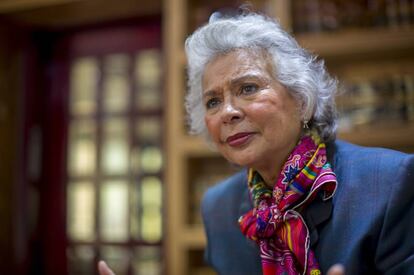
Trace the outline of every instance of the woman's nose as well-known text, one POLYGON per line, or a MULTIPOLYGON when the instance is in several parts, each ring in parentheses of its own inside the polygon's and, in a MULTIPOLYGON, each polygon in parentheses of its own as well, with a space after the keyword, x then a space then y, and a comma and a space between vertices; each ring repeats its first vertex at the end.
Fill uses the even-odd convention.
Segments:
POLYGON ((229 101, 225 103, 222 110, 222 119, 224 123, 233 123, 239 121, 242 117, 243 114, 242 113, 240 109, 234 102, 229 101))

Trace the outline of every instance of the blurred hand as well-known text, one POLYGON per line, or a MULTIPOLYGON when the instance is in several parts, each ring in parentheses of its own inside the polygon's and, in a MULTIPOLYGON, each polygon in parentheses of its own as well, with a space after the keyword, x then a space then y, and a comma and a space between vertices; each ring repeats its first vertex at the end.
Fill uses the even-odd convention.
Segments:
MULTIPOLYGON (((108 266, 105 262, 101 260, 101 261, 98 262, 98 270, 100 275, 115 275, 115 274, 108 266)), ((332 274, 335 275, 337 274, 332 274)))
POLYGON ((327 275, 345 275, 345 270, 343 265, 339 264, 334 264, 336 265, 330 266, 332 267, 328 270, 327 275))

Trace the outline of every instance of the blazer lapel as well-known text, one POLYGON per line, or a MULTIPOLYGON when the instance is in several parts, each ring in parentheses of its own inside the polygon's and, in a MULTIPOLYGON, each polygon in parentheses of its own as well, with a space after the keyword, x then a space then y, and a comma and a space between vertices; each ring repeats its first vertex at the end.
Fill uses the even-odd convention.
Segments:
MULTIPOLYGON (((313 246, 316 244, 319 238, 318 230, 318 226, 325 222, 330 218, 332 211, 332 199, 326 200, 328 201, 323 201, 321 197, 319 197, 313 202, 304 210, 303 217, 304 218, 309 231, 310 237, 310 245, 313 246)), ((335 172, 335 163, 336 165, 335 156, 336 147, 335 142, 331 142, 327 144, 327 156, 328 160, 332 168, 335 172)))
POLYGON ((313 246, 316 244, 319 238, 318 230, 318 226, 329 219, 331 215, 332 209, 332 199, 325 201, 318 199, 313 202, 304 210, 303 217, 304 218, 309 231, 310 237, 310 245, 313 246))
POLYGON ((248 187, 247 178, 247 172, 246 170, 246 175, 244 181, 243 180, 242 185, 241 200, 240 205, 238 211, 238 215, 240 218, 240 216, 245 214, 253 208, 253 206, 252 202, 250 198, 248 187))

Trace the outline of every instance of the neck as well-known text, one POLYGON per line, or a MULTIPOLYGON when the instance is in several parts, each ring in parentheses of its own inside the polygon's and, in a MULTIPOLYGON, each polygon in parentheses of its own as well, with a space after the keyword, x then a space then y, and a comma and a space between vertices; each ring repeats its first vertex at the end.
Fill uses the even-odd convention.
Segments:
POLYGON ((262 167, 255 169, 260 175, 261 176, 268 187, 273 188, 279 176, 280 172, 281 169, 284 163, 283 159, 277 163, 273 162, 272 161, 272 165, 268 165, 267 167, 262 167))
POLYGON ((286 147, 286 149, 279 154, 269 154, 273 156, 260 163, 262 165, 255 167, 251 167, 259 173, 268 187, 272 188, 274 186, 287 159, 298 142, 296 142, 286 147))
POLYGON ((268 176, 259 171, 259 173, 262 177, 267 186, 272 189, 274 186, 277 180, 278 176, 279 175, 270 175, 268 176))

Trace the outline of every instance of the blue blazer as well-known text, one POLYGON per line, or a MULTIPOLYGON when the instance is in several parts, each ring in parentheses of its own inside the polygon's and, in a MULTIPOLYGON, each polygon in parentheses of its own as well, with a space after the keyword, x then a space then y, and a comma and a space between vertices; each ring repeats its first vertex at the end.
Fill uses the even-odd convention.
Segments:
MULTIPOLYGON (((310 231, 311 244, 324 274, 333 264, 341 263, 345 266, 346 274, 414 274, 414 156, 386 149, 361 147, 340 141, 328 145, 328 157, 337 176, 338 187, 332 200, 325 202, 316 199, 302 214, 310 231)), ((245 275, 262 274, 258 247, 256 243, 247 239, 241 232, 238 225, 238 218, 253 207, 248 195, 246 170, 244 170, 209 189, 202 200, 202 214, 207 237, 206 260, 220 275, 245 275)))

